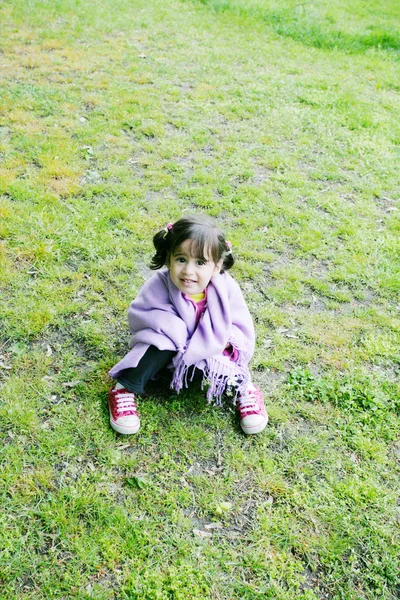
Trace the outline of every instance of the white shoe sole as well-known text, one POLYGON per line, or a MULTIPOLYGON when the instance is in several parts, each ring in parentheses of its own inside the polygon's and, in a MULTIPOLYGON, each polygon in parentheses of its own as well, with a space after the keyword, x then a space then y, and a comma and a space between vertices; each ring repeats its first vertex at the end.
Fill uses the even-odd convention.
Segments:
POLYGON ((133 434, 137 432, 139 430, 140 426, 140 419, 138 422, 136 426, 126 426, 120 425, 113 421, 110 415, 110 423, 112 428, 117 432, 121 434, 133 434))
POLYGON ((268 415, 265 420, 253 426, 249 425, 242 425, 241 423, 241 427, 244 433, 248 435, 252 434, 256 434, 262 432, 265 428, 268 423, 268 415))

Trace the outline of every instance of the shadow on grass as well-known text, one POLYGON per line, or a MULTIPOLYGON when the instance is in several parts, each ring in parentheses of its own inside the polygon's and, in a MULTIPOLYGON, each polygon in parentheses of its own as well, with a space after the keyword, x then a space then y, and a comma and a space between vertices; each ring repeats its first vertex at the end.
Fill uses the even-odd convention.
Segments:
POLYGON ((328 25, 324 28, 305 15, 296 15, 291 10, 273 11, 268 11, 265 7, 248 5, 228 0, 191 0, 205 6, 216 13, 230 13, 240 17, 249 18, 264 23, 275 31, 278 35, 288 37, 307 46, 325 49, 337 49, 349 53, 363 53, 372 48, 389 51, 400 51, 400 33, 394 29, 389 30, 379 27, 371 27, 357 33, 349 33, 338 30, 329 30, 328 25))

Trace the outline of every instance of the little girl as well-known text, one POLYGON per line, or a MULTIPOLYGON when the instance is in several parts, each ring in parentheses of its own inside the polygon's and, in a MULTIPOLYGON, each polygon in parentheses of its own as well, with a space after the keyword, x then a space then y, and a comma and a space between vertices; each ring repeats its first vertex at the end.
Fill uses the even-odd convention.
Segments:
POLYGON ((109 373, 117 382, 109 394, 110 423, 113 429, 122 434, 136 433, 141 425, 136 405, 136 395, 143 394, 146 383, 164 367, 170 366, 173 370, 171 387, 178 392, 192 380, 196 371, 200 372, 204 382, 208 383, 207 399, 220 405, 222 394, 229 389, 234 389, 242 430, 247 434, 260 433, 268 422, 261 391, 251 381, 248 364, 253 354, 255 338, 253 323, 239 286, 226 271, 234 265, 231 246, 213 220, 204 216, 189 216, 169 224, 155 235, 153 241, 156 251, 151 263, 152 270, 161 269, 146 282, 129 308, 128 317, 132 337, 128 354, 109 373))

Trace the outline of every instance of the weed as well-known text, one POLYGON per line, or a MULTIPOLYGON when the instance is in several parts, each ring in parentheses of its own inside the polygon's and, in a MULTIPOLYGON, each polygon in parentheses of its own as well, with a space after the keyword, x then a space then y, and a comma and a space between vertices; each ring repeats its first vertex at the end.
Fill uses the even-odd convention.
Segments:
POLYGON ((378 386, 374 385, 370 377, 343 376, 339 377, 315 377, 308 369, 296 369, 289 374, 288 381, 288 388, 293 397, 313 402, 329 402, 344 411, 367 411, 373 419, 374 412, 392 410, 398 413, 399 408, 400 388, 396 382, 384 382, 378 386))

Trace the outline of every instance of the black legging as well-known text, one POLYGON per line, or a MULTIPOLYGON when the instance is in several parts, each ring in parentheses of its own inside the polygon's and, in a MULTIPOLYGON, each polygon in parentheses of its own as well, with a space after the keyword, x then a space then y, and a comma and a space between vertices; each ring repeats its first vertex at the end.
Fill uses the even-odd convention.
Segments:
POLYGON ((163 368, 171 362, 176 353, 175 351, 164 350, 160 350, 154 346, 150 346, 139 362, 136 367, 122 370, 115 379, 127 389, 132 392, 139 394, 144 393, 144 388, 147 382, 159 372, 163 368))

